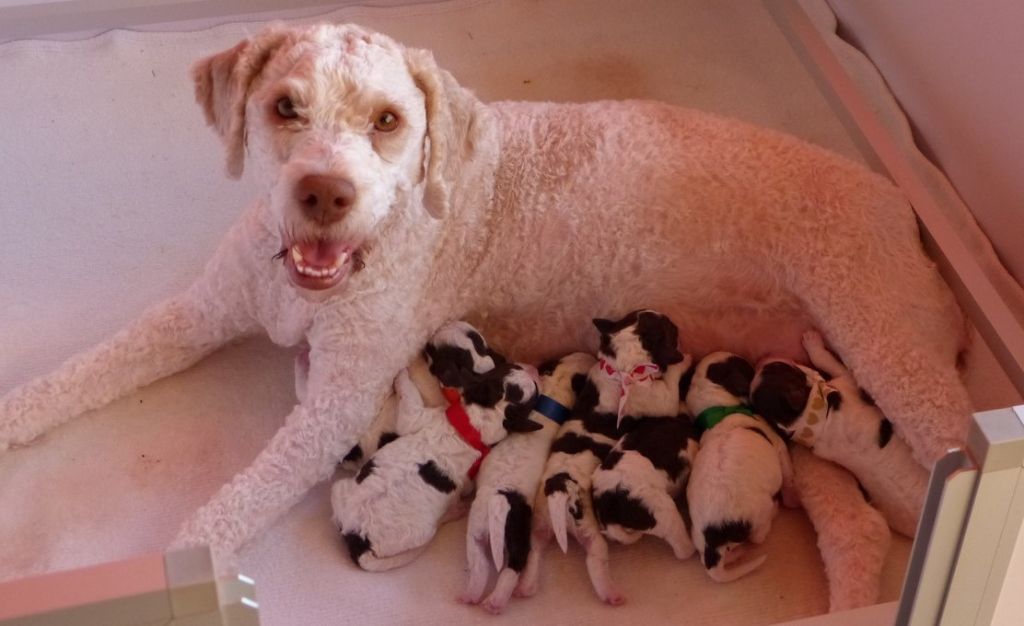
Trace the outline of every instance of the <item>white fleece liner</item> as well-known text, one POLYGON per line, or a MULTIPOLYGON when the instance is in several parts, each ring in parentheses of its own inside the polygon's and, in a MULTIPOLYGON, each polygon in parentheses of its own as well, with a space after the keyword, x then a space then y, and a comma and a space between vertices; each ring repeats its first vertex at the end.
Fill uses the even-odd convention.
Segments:
MULTIPOLYGON (((260 24, 230 24, 198 32, 146 33, 116 31, 78 42, 17 42, 0 46, 0 111, 0 234, 0 390, 7 390, 110 334, 149 304, 187 286, 251 195, 247 184, 225 180, 221 148, 193 102, 186 67, 199 56, 231 46, 260 24)), ((581 100, 645 96, 718 112, 789 132, 856 158, 855 148, 760 3, 738 0, 709 2, 550 0, 543 2, 460 1, 389 9, 347 8, 321 18, 333 21, 356 21, 435 52, 440 63, 485 99, 581 100)), ((63 427, 35 446, 0 456, 0 580, 162 549, 186 516, 253 458, 293 405, 290 354, 256 340, 224 350, 190 369, 63 427)), ((695 560, 676 563, 665 545, 652 540, 612 551, 612 568, 629 602, 618 610, 603 607, 590 592, 580 551, 549 552, 538 597, 510 603, 506 618, 537 623, 580 623, 606 619, 693 624, 763 624, 825 612, 828 591, 810 525, 800 511, 780 514, 768 543, 769 561, 761 571, 729 586, 710 583, 695 560)), ((319 488, 243 553, 244 571, 256 578, 263 624, 382 623, 450 624, 490 618, 453 600, 463 584, 464 522, 447 525, 421 559, 403 570, 382 574, 362 573, 343 554, 330 524, 326 488, 319 488)), ((985 350, 977 350, 971 365, 971 390, 980 409, 1017 401, 985 350)), ((895 540, 883 583, 883 601, 897 597, 910 542, 895 540)), ((880 105, 897 125, 902 119, 880 81, 872 88, 880 105)), ((856 55, 847 55, 866 77, 874 74, 856 55)), ((830 14, 816 5, 825 29, 830 14)))

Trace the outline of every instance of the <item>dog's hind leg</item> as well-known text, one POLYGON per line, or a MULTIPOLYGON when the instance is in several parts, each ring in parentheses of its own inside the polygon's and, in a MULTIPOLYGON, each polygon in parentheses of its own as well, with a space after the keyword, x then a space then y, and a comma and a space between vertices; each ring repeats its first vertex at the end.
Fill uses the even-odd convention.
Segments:
MULTIPOLYGON (((859 253, 862 247, 844 242, 842 250, 801 250, 790 258, 783 272, 794 278, 793 290, 804 302, 813 319, 862 387, 866 389, 892 421, 896 431, 911 446, 918 461, 928 469, 948 451, 964 443, 971 405, 955 364, 966 343, 966 325, 950 292, 921 249, 910 209, 904 205, 891 210, 905 212, 910 222, 904 232, 889 233, 882 224, 875 225, 868 255, 859 253)), ((841 236, 844 228, 836 227, 831 239, 841 236)))
POLYGON ((796 481, 804 508, 814 527, 830 590, 830 612, 842 611, 874 604, 878 601, 882 571, 891 540, 890 530, 882 514, 866 502, 854 476, 842 467, 813 455, 809 450, 795 445, 792 455, 796 481))
POLYGON ((187 291, 145 311, 141 317, 108 340, 68 360, 51 373, 27 383, 0 397, 0 452, 13 445, 23 445, 82 412, 102 406, 145 385, 188 367, 236 336, 255 331, 255 323, 245 311, 240 298, 232 298, 228 291, 216 292, 211 285, 200 282, 187 291))

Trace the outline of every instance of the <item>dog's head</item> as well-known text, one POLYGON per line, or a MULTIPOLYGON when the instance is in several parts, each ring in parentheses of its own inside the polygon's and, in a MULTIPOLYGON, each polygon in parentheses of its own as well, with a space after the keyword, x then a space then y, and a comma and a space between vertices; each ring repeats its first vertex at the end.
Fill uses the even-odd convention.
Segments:
POLYGON ((800 436, 804 427, 817 425, 831 409, 837 408, 842 400, 840 392, 829 385, 818 371, 786 359, 768 359, 760 363, 751 386, 751 401, 757 413, 772 423, 782 432, 800 439, 811 438, 810 430, 804 438, 800 436))
POLYGON ((542 425, 528 418, 536 405, 539 392, 535 377, 526 367, 512 363, 502 363, 470 383, 462 391, 462 399, 472 423, 481 433, 482 440, 488 445, 493 445, 509 434, 515 432, 530 432, 541 429, 542 425))
POLYGON ((453 172, 472 154, 487 109, 435 63, 430 52, 405 48, 383 35, 351 25, 321 25, 294 29, 276 24, 228 50, 201 60, 192 68, 197 100, 227 147, 228 173, 238 178, 246 161, 253 167, 269 201, 270 215, 281 235, 280 252, 294 286, 319 291, 335 287, 361 266, 389 219, 417 219, 424 210, 437 219, 448 209, 453 172))
POLYGON ((740 405, 746 403, 750 392, 750 387, 754 374, 754 368, 743 357, 727 352, 714 352, 701 359, 694 371, 686 397, 686 403, 690 410, 697 414, 711 407, 740 405))
POLYGON ((595 357, 587 353, 580 352, 570 354, 543 364, 539 367, 540 389, 542 393, 563 406, 571 409, 575 404, 576 397, 581 391, 587 380, 587 374, 594 365, 596 361, 595 357))
POLYGON ((424 355, 432 375, 439 380, 442 386, 462 389, 499 365, 505 363, 505 358, 489 347, 479 332, 471 325, 462 321, 457 321, 446 324, 434 334, 424 349, 424 355))
POLYGON ((681 362, 684 358, 679 349, 679 332, 675 324, 666 316, 651 310, 639 310, 630 313, 618 321, 594 318, 593 322, 600 334, 600 344, 599 355, 621 372, 629 372, 638 366, 648 363, 654 363, 663 371, 670 365, 681 362))

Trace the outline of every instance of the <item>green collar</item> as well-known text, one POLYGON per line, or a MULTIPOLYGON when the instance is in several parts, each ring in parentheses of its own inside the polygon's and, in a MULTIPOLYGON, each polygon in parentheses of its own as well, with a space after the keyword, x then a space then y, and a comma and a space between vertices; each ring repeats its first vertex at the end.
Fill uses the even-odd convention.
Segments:
POLYGON ((711 429, 730 415, 735 414, 741 414, 749 416, 754 416, 750 408, 741 404, 740 405, 724 406, 713 406, 706 409, 698 414, 695 420, 695 424, 698 430, 698 436, 711 429))

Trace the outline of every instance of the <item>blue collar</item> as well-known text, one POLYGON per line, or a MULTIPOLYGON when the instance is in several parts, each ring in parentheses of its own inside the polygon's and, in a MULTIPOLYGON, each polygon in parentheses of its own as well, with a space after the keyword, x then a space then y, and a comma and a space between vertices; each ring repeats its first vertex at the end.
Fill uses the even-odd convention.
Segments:
POLYGON ((534 410, 559 425, 563 424, 569 416, 569 409, 546 395, 540 395, 534 408, 534 410))

